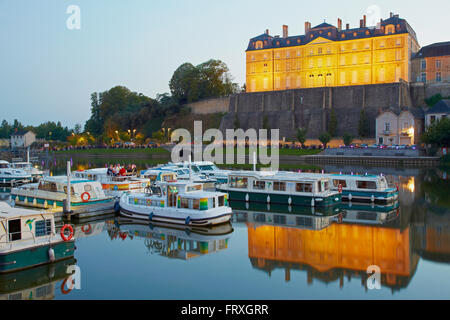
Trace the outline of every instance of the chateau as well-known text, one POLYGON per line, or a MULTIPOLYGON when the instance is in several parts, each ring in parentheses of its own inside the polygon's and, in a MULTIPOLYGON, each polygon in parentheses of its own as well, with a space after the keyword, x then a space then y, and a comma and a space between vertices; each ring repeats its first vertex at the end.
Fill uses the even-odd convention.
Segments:
POLYGON ((310 22, 305 22, 305 35, 288 36, 288 26, 284 25, 282 37, 269 35, 269 31, 250 40, 246 53, 246 92, 254 92, 271 91, 304 88, 346 86, 391 83, 403 81, 410 82, 415 81, 412 71, 411 61, 420 48, 414 31, 406 21, 391 13, 390 17, 385 20, 381 19, 377 26, 366 26, 366 15, 361 19, 359 28, 350 29, 347 23, 345 29, 342 28, 342 20, 338 18, 337 27, 324 22, 312 28, 310 22))

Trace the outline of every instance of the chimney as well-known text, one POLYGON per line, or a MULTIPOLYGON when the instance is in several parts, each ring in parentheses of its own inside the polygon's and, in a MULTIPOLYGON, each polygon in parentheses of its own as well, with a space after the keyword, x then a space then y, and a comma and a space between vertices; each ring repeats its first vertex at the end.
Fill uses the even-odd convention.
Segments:
POLYGON ((393 16, 393 14, 394 13, 390 12, 390 18, 394 17, 393 16))
POLYGON ((305 34, 309 32, 311 28, 311 23, 309 22, 305 22, 305 34))
POLYGON ((342 21, 339 17, 338 19, 338 23, 337 21, 338 28, 338 32, 340 32, 342 29, 342 21))
POLYGON ((366 15, 363 15, 363 27, 366 28, 366 15))
POLYGON ((269 35, 269 29, 266 29, 265 34, 268 35, 269 35))
POLYGON ((360 28, 363 28, 363 19, 360 19, 360 28))
POLYGON ((288 36, 288 27, 287 25, 283 25, 283 38, 287 38, 288 36))
POLYGON ((346 30, 349 30, 349 23, 347 23, 346 26, 346 30))

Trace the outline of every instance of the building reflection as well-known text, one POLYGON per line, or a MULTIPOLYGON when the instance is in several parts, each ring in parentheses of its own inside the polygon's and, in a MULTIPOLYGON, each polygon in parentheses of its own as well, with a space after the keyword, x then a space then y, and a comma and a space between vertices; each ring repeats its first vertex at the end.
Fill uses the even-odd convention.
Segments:
POLYGON ((233 231, 231 224, 225 224, 209 228, 194 227, 190 228, 178 227, 175 225, 149 224, 141 221, 117 217, 116 220, 107 223, 107 227, 108 233, 111 239, 132 240, 136 238, 143 239, 145 246, 150 254, 157 254, 169 258, 186 260, 225 250, 228 246, 229 237, 233 231))
MULTIPOLYGON (((370 206, 366 208, 358 206, 346 210, 345 214, 336 216, 326 228, 316 229, 310 229, 293 226, 259 223, 251 219, 256 213, 247 213, 248 243, 248 254, 253 267, 266 271, 269 277, 274 269, 284 269, 286 282, 290 280, 292 270, 306 270, 309 284, 313 283, 314 279, 327 283, 337 281, 343 286, 345 277, 349 279, 356 277, 360 278, 362 286, 366 287, 367 268, 372 265, 376 265, 380 267, 382 274, 381 281, 382 285, 390 288, 394 291, 407 286, 417 267, 419 255, 413 251, 413 232, 410 226, 402 226, 395 223, 399 216, 397 208, 393 207, 381 212, 370 206)), ((313 219, 323 219, 323 217, 313 217, 313 219)))

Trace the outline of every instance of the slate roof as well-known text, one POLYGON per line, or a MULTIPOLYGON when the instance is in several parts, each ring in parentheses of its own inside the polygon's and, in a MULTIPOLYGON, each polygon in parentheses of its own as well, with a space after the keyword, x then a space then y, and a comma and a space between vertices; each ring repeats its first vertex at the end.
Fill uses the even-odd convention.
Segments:
POLYGON ((23 136, 29 131, 16 131, 18 132, 14 132, 10 135, 13 136, 23 136))
POLYGON ((440 101, 426 111, 427 114, 448 113, 450 113, 450 99, 444 99, 440 101))
POLYGON ((398 116, 402 113, 400 112, 408 111, 412 114, 415 119, 423 119, 425 114, 424 110, 422 108, 418 107, 411 107, 403 106, 399 108, 397 107, 392 107, 384 109, 379 112, 379 116, 380 115, 386 112, 391 112, 398 116))
POLYGON ((442 56, 446 56, 450 55, 450 41, 446 42, 442 42, 436 43, 423 47, 418 51, 414 57, 415 58, 422 58, 431 57, 442 56))
MULTIPOLYGON (((263 34, 259 36, 250 39, 248 47, 246 51, 252 51, 256 50, 256 41, 261 40, 264 44, 262 49, 266 49, 304 45, 320 37, 334 41, 345 41, 355 39, 370 38, 385 35, 384 31, 375 27, 368 27, 347 29, 343 29, 340 31, 334 26, 328 23, 324 22, 312 28, 304 35, 291 36, 286 38, 280 37, 273 37, 267 34, 263 34), (341 37, 345 34, 344 38, 341 37)), ((392 17, 382 21, 379 26, 384 26, 392 24, 396 26, 395 34, 410 33, 416 40, 416 35, 413 29, 409 25, 406 20, 398 17, 398 15, 391 16, 392 17)))

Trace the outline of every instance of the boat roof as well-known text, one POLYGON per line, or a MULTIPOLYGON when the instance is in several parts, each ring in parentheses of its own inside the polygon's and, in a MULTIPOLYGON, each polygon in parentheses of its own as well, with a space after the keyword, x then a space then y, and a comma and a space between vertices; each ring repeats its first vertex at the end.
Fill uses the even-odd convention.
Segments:
POLYGON ((259 179, 284 180, 288 181, 289 180, 316 181, 320 179, 328 179, 330 178, 323 175, 312 175, 314 174, 309 175, 300 173, 285 171, 233 171, 229 176, 243 176, 254 177, 259 179))
POLYGON ((91 168, 93 169, 81 170, 75 171, 73 172, 79 173, 96 174, 106 174, 108 169, 106 168, 91 168))
POLYGON ((33 210, 29 209, 22 208, 12 207, 6 202, 0 202, 0 220, 4 220, 12 218, 17 218, 29 216, 49 215, 53 215, 53 214, 49 212, 33 210))
POLYGON ((0 164, 9 164, 9 162, 4 160, 0 160, 0 164))
MULTIPOLYGON (((43 178, 42 177, 41 181, 45 181, 57 183, 62 183, 67 184, 67 176, 47 176, 43 178)), ((79 178, 71 177, 70 182, 72 183, 70 184, 87 183, 92 183, 95 181, 79 178)))

